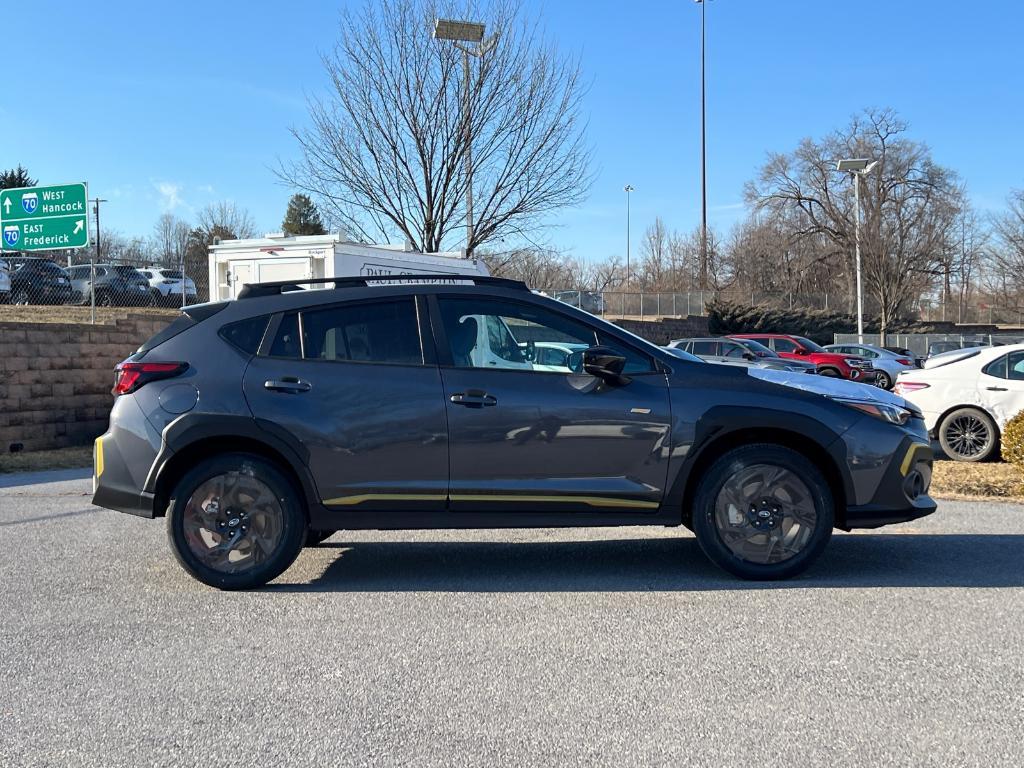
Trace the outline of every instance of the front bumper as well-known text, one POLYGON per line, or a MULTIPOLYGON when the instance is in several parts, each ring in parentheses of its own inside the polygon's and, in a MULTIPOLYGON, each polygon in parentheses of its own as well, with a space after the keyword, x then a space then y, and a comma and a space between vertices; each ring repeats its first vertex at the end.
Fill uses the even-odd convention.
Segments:
POLYGON ((871 500, 865 504, 847 506, 844 529, 875 528, 891 524, 905 522, 923 517, 936 511, 936 502, 928 494, 932 473, 933 453, 930 445, 908 435, 894 453, 871 500))

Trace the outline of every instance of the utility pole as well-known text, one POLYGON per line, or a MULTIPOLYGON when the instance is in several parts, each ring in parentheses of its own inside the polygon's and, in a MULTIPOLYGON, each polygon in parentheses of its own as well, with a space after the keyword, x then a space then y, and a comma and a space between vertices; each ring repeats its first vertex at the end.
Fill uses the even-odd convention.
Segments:
POLYGON ((701 7, 701 208, 700 279, 700 288, 703 292, 708 286, 707 220, 706 167, 706 98, 705 75, 705 0, 695 0, 701 7))
POLYGON ((96 224, 96 234, 95 251, 90 261, 90 291, 91 323, 95 324, 96 320, 95 311, 95 288, 96 264, 100 258, 101 241, 100 218, 100 204, 109 201, 105 199, 97 198, 93 199, 96 224))
POLYGON ((628 293, 630 280, 630 193, 635 190, 631 185, 627 184, 624 188, 626 195, 626 269, 625 289, 628 293))

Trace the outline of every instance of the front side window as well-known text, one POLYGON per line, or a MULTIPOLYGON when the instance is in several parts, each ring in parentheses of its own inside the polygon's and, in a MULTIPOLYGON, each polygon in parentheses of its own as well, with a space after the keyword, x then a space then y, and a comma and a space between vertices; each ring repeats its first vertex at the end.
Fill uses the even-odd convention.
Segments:
POLYGON ((337 306, 303 312, 301 317, 304 358, 337 361, 415 365, 423 365, 415 303, 412 298, 400 300, 337 306))
POLYGON ((721 355, 725 357, 742 359, 747 350, 739 344, 731 342, 721 342, 721 355))
POLYGON ((453 364, 457 367, 468 367, 568 373, 579 370, 582 351, 592 346, 609 346, 628 358, 624 373, 640 373, 654 370, 651 359, 598 330, 576 320, 542 307, 497 299, 470 299, 441 297, 438 302, 453 364))

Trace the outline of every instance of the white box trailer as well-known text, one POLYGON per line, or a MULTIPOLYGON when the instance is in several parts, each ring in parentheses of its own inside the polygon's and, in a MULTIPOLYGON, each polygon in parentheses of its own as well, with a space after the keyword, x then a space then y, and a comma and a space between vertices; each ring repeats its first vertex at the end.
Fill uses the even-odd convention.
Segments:
POLYGON ((234 299, 245 284, 251 283, 353 276, 370 276, 396 274, 488 274, 485 264, 477 259, 466 259, 461 252, 421 253, 403 246, 363 244, 349 241, 341 234, 306 236, 286 236, 282 234, 271 234, 261 238, 225 240, 211 246, 209 252, 209 272, 210 300, 234 299))

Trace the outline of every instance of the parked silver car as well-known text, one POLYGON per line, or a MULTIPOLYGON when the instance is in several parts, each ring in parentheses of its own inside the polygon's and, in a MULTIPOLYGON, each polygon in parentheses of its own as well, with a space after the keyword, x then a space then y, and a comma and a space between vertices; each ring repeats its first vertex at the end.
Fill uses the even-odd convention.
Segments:
POLYGON ((714 363, 802 373, 817 373, 816 364, 808 362, 781 358, 778 354, 756 341, 725 338, 705 337, 707 338, 675 339, 666 346, 670 349, 680 349, 708 362, 714 363))
POLYGON ((900 372, 917 369, 917 364, 913 357, 906 356, 881 347, 867 344, 859 344, 842 343, 825 346, 825 350, 842 354, 858 356, 870 360, 877 373, 874 385, 887 390, 891 390, 900 372))

